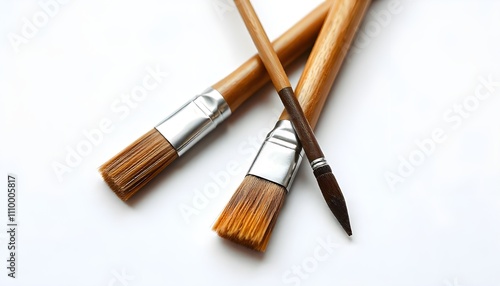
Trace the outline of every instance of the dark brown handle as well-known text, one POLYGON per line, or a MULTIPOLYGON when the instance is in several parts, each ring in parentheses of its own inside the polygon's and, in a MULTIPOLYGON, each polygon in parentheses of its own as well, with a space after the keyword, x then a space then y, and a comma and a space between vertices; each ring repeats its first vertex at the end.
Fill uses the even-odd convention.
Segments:
POLYGON ((291 87, 288 87, 283 89, 278 92, 280 98, 287 110, 291 121, 298 137, 306 154, 309 161, 311 162, 316 159, 324 157, 324 155, 316 139, 313 131, 310 125, 309 125, 306 117, 300 106, 299 102, 296 97, 291 87))

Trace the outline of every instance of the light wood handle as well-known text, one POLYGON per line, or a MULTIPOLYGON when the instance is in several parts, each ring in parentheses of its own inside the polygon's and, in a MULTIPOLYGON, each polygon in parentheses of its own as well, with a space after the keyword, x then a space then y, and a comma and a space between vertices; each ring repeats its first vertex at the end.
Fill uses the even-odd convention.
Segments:
MULTIPOLYGON (((299 22, 277 39, 273 44, 275 50, 282 63, 286 66, 290 64, 307 50, 312 47, 320 31, 329 9, 331 1, 328 1, 320 5, 299 22)), ((253 94, 269 81, 269 76, 265 67, 259 56, 255 55, 228 76, 212 86, 215 89, 220 92, 233 112, 253 94)))
MULTIPOLYGON (((326 100, 330 92, 331 87, 338 73, 359 26, 372 0, 337 0, 332 3, 329 13, 315 45, 307 62, 305 68, 297 86, 295 93, 306 116, 312 128, 315 127, 326 100)), ((288 114, 285 109, 279 119, 290 119, 288 114)))
POLYGON ((291 86, 285 71, 258 17, 254 9, 249 0, 234 0, 236 6, 239 11, 241 16, 266 68, 275 87, 277 92, 281 91, 283 89, 291 86))

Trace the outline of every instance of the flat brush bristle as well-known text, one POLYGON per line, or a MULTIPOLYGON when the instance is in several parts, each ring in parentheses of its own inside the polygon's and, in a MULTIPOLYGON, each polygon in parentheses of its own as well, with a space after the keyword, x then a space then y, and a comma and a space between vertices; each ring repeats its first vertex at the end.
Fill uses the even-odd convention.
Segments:
POLYGON ((327 164, 326 166, 321 167, 314 171, 318 184, 325 199, 330 209, 337 219, 347 234, 350 236, 352 235, 352 231, 346 203, 340 188, 330 168, 327 164))
POLYGON ((279 212, 284 202, 286 194, 286 189, 282 186, 266 180, 251 175, 247 175, 230 200, 214 225, 213 230, 217 232, 219 236, 260 252, 264 252, 268 244, 273 229, 276 223, 279 212))
POLYGON ((173 162, 178 156, 175 150, 171 145, 156 129, 152 129, 127 147, 100 167, 99 170, 104 180, 115 193, 119 197, 125 202, 151 180, 167 166, 173 162))

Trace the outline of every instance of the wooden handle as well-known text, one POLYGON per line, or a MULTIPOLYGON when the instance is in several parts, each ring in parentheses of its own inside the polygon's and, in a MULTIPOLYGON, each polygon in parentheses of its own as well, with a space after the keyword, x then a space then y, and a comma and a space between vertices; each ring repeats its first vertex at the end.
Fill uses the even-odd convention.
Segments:
MULTIPOLYGON (((333 2, 326 20, 314 47, 308 60, 295 92, 306 117, 313 128, 315 127, 326 100, 330 92, 331 87, 338 73, 359 26, 372 0, 339 0, 333 2)), ((291 119, 285 109, 279 119, 291 119)))
POLYGON ((254 9, 249 0, 234 0, 236 6, 239 11, 242 18, 264 64, 269 74, 277 93, 283 89, 291 86, 285 71, 268 37, 254 9))
POLYGON ((252 6, 249 0, 235 0, 236 5, 251 37, 267 70, 283 104, 289 114, 295 131, 303 147, 305 153, 309 161, 312 162, 320 158, 324 160, 324 156, 311 128, 291 87, 290 83, 282 65, 269 40, 261 24, 259 19, 252 6))
MULTIPOLYGON (((265 67, 259 56, 255 55, 228 76, 212 86, 215 89, 221 93, 233 112, 252 95, 269 81, 269 76, 265 67)), ((319 6, 275 41, 273 46, 283 65, 287 66, 301 55, 314 44, 328 12, 330 6, 328 1, 319 6)))

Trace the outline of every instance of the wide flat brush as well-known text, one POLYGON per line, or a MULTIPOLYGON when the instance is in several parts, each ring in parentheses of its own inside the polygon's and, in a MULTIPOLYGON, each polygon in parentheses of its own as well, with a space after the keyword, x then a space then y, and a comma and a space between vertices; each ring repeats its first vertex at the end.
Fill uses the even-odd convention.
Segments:
MULTIPOLYGON (((275 127, 267 136, 246 176, 215 223, 213 228, 220 236, 255 250, 263 252, 267 247, 270 237, 286 195, 292 184, 302 158, 302 148, 290 121, 290 115, 284 111, 275 127)), ((311 126, 315 127, 331 88, 346 55, 347 49, 350 45, 371 1, 361 0, 338 0, 331 6, 330 11, 295 90, 304 113, 311 126)))
MULTIPOLYGON (((104 180, 115 193, 124 201, 128 200, 165 168, 169 165, 223 121, 253 94, 269 81, 269 76, 260 58, 256 55, 250 59, 229 75, 187 103, 148 132, 101 166, 99 170, 104 180)), ((320 30, 328 11, 328 3, 323 3, 314 10, 274 42, 274 47, 283 63, 287 66, 312 46, 320 30)))
POLYGON ((322 193, 330 209, 338 220, 348 235, 352 235, 348 212, 344 197, 328 163, 306 118, 295 95, 285 71, 258 17, 249 0, 235 0, 236 5, 242 17, 263 62, 267 70, 283 104, 289 115, 296 133, 299 138, 322 193))

